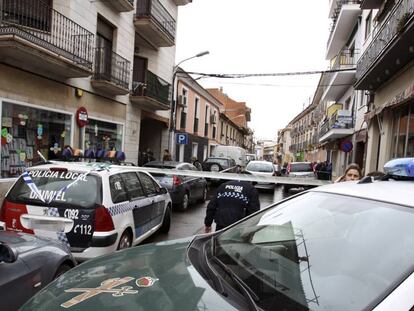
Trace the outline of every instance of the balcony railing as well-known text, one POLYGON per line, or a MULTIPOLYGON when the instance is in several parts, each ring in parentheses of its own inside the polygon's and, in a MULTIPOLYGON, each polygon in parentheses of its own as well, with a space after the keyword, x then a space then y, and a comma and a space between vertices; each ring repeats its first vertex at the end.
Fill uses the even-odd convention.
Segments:
POLYGON ((341 123, 337 113, 335 113, 327 120, 322 124, 319 133, 319 138, 320 138, 328 132, 333 129, 352 129, 353 127, 353 119, 351 122, 343 123, 342 121, 341 123))
POLYGON ((355 50, 344 49, 340 51, 340 53, 335 57, 335 61, 334 61, 331 66, 331 70, 342 69, 340 68, 347 67, 352 67, 356 65, 357 53, 357 51, 355 50))
POLYGON ((414 0, 401 0, 394 8, 387 18, 380 27, 369 46, 365 51, 357 63, 356 78, 359 79, 365 74, 378 57, 388 46, 391 41, 398 35, 399 31, 403 25, 404 20, 407 21, 413 17, 414 11, 414 0))
POLYGON ((160 28, 162 28, 168 35, 173 42, 175 40, 176 26, 176 22, 174 19, 164 7, 158 0, 142 0, 137 2, 136 18, 152 18, 154 22, 156 22, 160 28))
POLYGON ((133 88, 132 96, 147 96, 156 100, 164 104, 169 105, 169 100, 170 84, 156 75, 151 72, 151 71, 146 70, 146 81, 133 81, 139 84, 137 88, 133 88))
POLYGON ((330 42, 334 32, 339 15, 342 9, 343 5, 350 4, 359 4, 362 2, 359 0, 337 0, 337 5, 331 18, 332 18, 332 22, 330 28, 330 34, 327 43, 328 46, 330 42))
POLYGON ((94 34, 93 34, 79 25, 40 1, 28 0, 0 0, 0 35, 13 35, 18 36, 30 42, 64 57, 83 67, 92 70, 93 58, 94 34))
POLYGON ((99 47, 101 48, 96 48, 95 59, 94 79, 99 80, 103 80, 111 82, 128 90, 129 85, 130 73, 130 62, 126 59, 115 53, 105 48, 99 47))

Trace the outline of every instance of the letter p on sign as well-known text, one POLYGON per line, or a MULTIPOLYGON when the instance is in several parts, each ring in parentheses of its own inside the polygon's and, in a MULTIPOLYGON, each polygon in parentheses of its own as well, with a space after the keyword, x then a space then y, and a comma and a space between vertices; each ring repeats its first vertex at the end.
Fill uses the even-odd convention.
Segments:
POLYGON ((177 134, 176 135, 176 143, 179 144, 188 144, 188 134, 186 133, 179 133, 177 134))

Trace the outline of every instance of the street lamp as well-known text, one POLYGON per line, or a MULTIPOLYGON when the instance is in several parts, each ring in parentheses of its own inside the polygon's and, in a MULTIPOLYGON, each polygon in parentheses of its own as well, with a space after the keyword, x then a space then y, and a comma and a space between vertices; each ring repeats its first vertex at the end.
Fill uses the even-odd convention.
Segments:
POLYGON ((176 109, 177 107, 175 97, 175 80, 177 73, 177 68, 178 70, 180 64, 191 59, 204 56, 210 53, 208 52, 210 51, 204 51, 195 55, 180 61, 178 64, 173 67, 172 86, 171 108, 170 117, 170 132, 169 141, 170 151, 173 158, 174 160, 175 158, 175 152, 174 148, 175 144, 175 137, 176 113, 176 109))

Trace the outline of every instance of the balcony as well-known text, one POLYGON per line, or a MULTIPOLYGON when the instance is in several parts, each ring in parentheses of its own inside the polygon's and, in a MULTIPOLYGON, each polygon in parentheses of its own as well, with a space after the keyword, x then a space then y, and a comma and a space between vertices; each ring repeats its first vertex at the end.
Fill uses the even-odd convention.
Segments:
POLYGON ((129 12, 134 10, 134 0, 109 0, 108 2, 113 8, 119 12, 129 12))
POLYGON ((340 51, 346 43, 357 21, 357 19, 361 12, 360 5, 360 1, 356 0, 338 0, 335 4, 335 8, 333 13, 331 16, 332 22, 329 39, 328 38, 327 48, 326 59, 331 59, 340 52, 340 51))
POLYGON ((342 70, 351 69, 349 70, 330 73, 330 79, 328 85, 325 90, 322 96, 322 100, 335 101, 339 97, 355 82, 355 78, 356 70, 355 70, 357 55, 355 51, 347 49, 344 49, 332 60, 330 68, 332 70, 342 70))
POLYGON ((372 9, 376 9, 380 8, 380 7, 383 2, 383 0, 362 0, 361 3, 361 9, 366 10, 372 9))
POLYGON ((0 59, 4 63, 50 77, 63 79, 81 77, 89 77, 92 73, 94 35, 73 21, 39 1, 34 5, 29 1, 0 0, 0 59))
MULTIPOLYGON (((134 79, 133 84, 132 83, 133 88, 130 97, 131 102, 139 104, 144 109, 152 111, 159 110, 169 110, 170 108, 169 94, 170 90, 170 84, 156 75, 151 72, 147 70, 145 73, 145 81, 141 81, 134 79)), ((134 77, 136 76, 137 72, 134 72, 134 77)))
POLYGON ((344 137, 351 135, 354 133, 352 112, 348 110, 338 110, 327 120, 323 123, 320 129, 319 134, 319 142, 321 143, 330 140, 338 139, 344 137))
POLYGON ((149 43, 155 48, 175 46, 175 40, 176 22, 174 19, 158 0, 142 0, 137 3, 137 9, 134 22, 136 31, 139 35, 137 37, 138 41, 137 43, 146 45, 149 43))
POLYGON ((178 6, 186 5, 192 2, 192 0, 174 0, 175 4, 178 6))
POLYGON ((357 64, 355 89, 364 90, 375 90, 386 82, 405 66, 412 61, 414 54, 413 38, 414 36, 414 0, 402 0, 394 7, 384 22, 379 26, 371 43, 359 60, 357 64))
POLYGON ((111 95, 125 95, 129 93, 130 67, 130 62, 116 53, 104 48, 96 48, 94 74, 91 80, 91 83, 93 87, 111 95))

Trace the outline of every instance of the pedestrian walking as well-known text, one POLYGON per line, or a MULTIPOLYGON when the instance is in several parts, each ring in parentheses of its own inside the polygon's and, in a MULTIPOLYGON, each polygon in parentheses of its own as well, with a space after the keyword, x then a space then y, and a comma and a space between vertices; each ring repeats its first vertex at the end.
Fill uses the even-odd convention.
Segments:
POLYGON ((168 149, 164 149, 163 159, 161 160, 166 161, 172 161, 172 158, 170 153, 168 149))
POLYGON ((220 230, 257 211, 260 210, 260 204, 258 192, 250 182, 244 181, 236 181, 229 181, 220 185, 217 189, 215 197, 210 201, 207 207, 206 216, 204 221, 205 227, 205 233, 211 232, 211 228, 213 221, 216 223, 216 230, 220 230))

